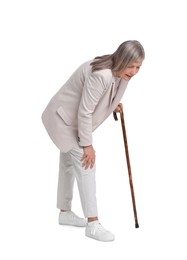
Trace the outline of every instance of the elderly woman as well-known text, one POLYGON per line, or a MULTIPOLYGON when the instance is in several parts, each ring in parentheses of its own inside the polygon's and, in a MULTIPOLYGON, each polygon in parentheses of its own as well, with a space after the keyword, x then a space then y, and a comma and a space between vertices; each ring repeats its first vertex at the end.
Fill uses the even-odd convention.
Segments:
POLYGON ((132 40, 122 43, 113 54, 96 57, 95 59, 83 63, 71 76, 67 81, 52 98, 43 113, 42 118, 43 123, 50 137, 54 143, 60 150, 60 158, 58 188, 57 199, 57 206, 60 210, 59 217, 59 224, 66 225, 70 225, 86 227, 85 232, 86 236, 101 241, 114 241, 114 235, 103 227, 98 220, 98 214, 96 196, 96 185, 95 181, 96 163, 95 151, 93 145, 92 133, 113 111, 119 112, 121 108, 120 101, 122 97, 130 79, 137 74, 145 57, 144 49, 138 41, 132 40), (78 217, 71 209, 71 205, 73 194, 73 188, 75 177, 77 182, 83 211, 86 219, 78 217))

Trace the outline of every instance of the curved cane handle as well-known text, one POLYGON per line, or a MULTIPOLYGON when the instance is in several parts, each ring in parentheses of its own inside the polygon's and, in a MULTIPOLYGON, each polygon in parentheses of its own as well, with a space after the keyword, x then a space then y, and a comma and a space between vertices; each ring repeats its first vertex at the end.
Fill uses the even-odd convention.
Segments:
POLYGON ((115 121, 118 121, 117 113, 115 112, 113 112, 113 116, 115 121))

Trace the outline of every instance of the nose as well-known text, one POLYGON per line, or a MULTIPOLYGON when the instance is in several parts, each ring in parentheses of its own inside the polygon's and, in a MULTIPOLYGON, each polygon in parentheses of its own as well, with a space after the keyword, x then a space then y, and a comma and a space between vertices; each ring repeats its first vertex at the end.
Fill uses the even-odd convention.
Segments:
POLYGON ((139 71, 135 68, 131 70, 130 75, 132 76, 137 75, 135 74, 139 71))

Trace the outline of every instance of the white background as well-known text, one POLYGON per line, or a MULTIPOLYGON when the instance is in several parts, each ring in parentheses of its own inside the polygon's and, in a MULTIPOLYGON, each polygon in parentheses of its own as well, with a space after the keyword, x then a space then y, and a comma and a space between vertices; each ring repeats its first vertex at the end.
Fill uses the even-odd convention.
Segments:
MULTIPOLYGON (((187 171, 186 160, 187 139, 186 106, 186 67, 187 55, 186 50, 187 42, 185 38, 187 21, 184 1, 160 0, 155 1, 139 0, 130 1, 118 0, 113 1, 101 0, 71 0, 65 1, 49 0, 15 1, 7 0, 0 2, 0 118, 1 125, 0 146, 1 151, 0 176, 0 217, 1 259, 62 259, 66 256, 70 259, 113 259, 143 260, 174 259, 186 260, 186 217, 186 175, 187 171), (115 122, 111 115, 94 134, 94 144, 97 154, 97 193, 100 222, 117 236, 113 243, 102 243, 84 237, 84 229, 63 227, 58 225, 58 211, 56 207, 56 196, 59 152, 48 137, 41 122, 41 114, 50 99, 80 64, 98 55, 113 53, 122 42, 131 39, 138 39, 145 48, 146 59, 139 73, 129 84, 122 101, 123 102, 139 222, 141 228, 135 229, 120 121, 115 122)), ((75 185, 73 209, 77 214, 83 216, 77 189, 75 185)))

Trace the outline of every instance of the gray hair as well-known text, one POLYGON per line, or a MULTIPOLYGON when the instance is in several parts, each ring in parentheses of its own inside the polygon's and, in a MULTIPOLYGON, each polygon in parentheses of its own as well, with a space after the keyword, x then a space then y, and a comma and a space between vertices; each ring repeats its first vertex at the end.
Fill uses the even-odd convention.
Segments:
POLYGON ((145 57, 145 54, 143 46, 137 41, 135 40, 130 40, 122 43, 113 54, 95 57, 94 61, 91 63, 92 67, 92 72, 99 70, 106 69, 110 69, 114 72, 118 72, 122 70, 127 67, 131 63, 139 61, 143 61, 145 57))

